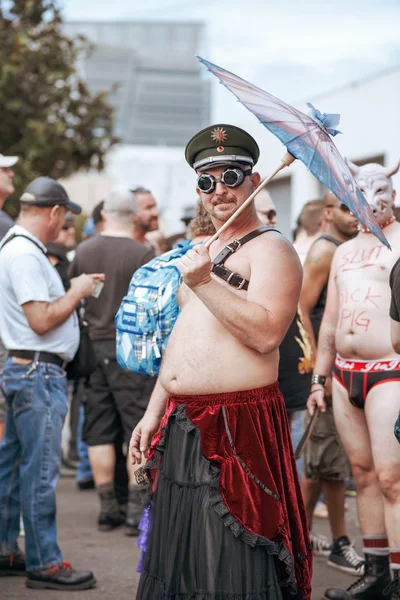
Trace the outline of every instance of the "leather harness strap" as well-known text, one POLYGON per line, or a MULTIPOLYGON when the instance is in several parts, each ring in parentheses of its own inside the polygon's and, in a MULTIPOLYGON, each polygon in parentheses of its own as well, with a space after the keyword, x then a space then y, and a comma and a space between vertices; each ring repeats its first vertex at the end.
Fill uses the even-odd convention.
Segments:
POLYGON ((236 289, 240 289, 247 290, 249 285, 249 281, 239 274, 231 271, 226 267, 224 265, 225 262, 231 255, 239 250, 241 246, 265 232, 272 231, 280 232, 273 228, 267 226, 263 226, 251 232, 238 240, 235 240, 229 244, 216 256, 212 262, 212 267, 211 272, 224 280, 236 289))

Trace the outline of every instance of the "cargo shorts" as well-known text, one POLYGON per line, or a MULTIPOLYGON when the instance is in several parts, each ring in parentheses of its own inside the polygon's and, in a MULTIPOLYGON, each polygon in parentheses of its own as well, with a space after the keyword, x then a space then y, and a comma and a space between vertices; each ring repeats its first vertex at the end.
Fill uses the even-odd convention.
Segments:
MULTIPOLYGON (((325 413, 321 413, 318 417, 304 451, 304 474, 307 479, 316 480, 344 481, 350 474, 350 467, 346 454, 342 445, 335 425, 332 406, 328 405, 325 413)), ((306 427, 310 419, 308 412, 306 412, 304 418, 304 427, 306 427)))

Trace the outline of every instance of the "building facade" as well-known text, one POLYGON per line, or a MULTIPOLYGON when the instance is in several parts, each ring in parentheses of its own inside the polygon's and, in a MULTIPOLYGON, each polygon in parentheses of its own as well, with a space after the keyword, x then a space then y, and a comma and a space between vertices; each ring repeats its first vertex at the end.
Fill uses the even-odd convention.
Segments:
POLYGON ((193 132, 206 126, 210 119, 210 80, 205 77, 200 65, 195 59, 203 40, 204 24, 196 22, 183 23, 165 22, 77 22, 65 22, 64 31, 69 36, 83 35, 91 42, 94 50, 86 57, 82 57, 79 68, 90 89, 96 92, 110 89, 110 100, 116 110, 115 135, 125 144, 156 146, 184 146, 193 132))

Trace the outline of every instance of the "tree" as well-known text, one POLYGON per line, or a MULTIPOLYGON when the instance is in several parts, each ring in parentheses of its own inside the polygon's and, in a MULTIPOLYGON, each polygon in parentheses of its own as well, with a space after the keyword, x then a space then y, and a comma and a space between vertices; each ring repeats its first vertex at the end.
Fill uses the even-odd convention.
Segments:
POLYGON ((0 0, 0 153, 21 156, 16 168, 15 186, 16 190, 6 210, 15 214, 17 201, 24 187, 35 177, 46 175, 56 178, 66 177, 83 168, 103 169, 105 154, 114 142, 112 135, 113 110, 107 99, 108 92, 93 94, 79 76, 76 69, 77 62, 82 53, 90 51, 90 46, 82 36, 73 40, 63 35, 61 13, 57 0, 0 0))

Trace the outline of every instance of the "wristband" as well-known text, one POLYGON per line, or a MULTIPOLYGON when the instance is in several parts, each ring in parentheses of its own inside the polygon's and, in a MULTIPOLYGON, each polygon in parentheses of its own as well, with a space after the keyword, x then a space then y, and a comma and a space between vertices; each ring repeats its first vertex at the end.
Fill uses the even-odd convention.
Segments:
POLYGON ((327 378, 328 377, 317 374, 313 374, 311 377, 311 385, 321 385, 324 387, 326 387, 327 378))

